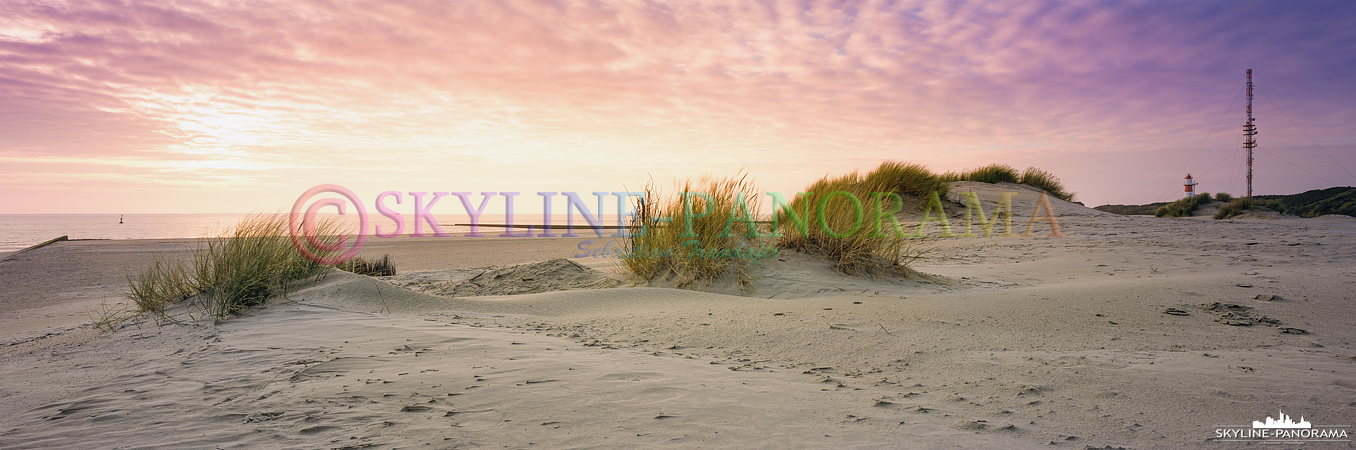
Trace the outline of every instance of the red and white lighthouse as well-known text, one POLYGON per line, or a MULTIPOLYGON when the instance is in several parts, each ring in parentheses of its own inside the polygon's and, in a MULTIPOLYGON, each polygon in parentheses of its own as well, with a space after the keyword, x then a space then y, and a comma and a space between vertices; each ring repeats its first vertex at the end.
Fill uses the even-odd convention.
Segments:
POLYGON ((1195 191, 1194 189, 1197 184, 1193 179, 1192 174, 1187 174, 1185 178, 1184 187, 1185 197, 1191 197, 1195 195, 1195 191))

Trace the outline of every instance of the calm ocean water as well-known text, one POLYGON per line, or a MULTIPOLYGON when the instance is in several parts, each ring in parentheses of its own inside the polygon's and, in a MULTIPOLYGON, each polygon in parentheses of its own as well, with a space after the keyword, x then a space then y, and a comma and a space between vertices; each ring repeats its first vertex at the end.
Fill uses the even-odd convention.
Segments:
POLYGON ((137 239, 160 238, 191 238, 212 235, 229 228, 247 215, 243 214, 130 214, 126 215, 110 214, 45 214, 17 215, 5 214, 0 216, 0 252, 10 252, 60 236, 65 235, 72 239, 137 239), (121 216, 124 223, 118 224, 121 216))
MULTIPOLYGON (((230 229, 249 214, 233 213, 225 214, 36 214, 27 215, 0 214, 0 253, 12 252, 65 234, 71 239, 143 239, 194 238, 218 235, 230 229)), ((446 233, 467 233, 469 227, 460 227, 451 225, 470 223, 466 214, 438 214, 434 217, 446 233)), ((518 214, 513 217, 515 225, 542 224, 542 216, 538 214, 518 214)), ((381 225, 384 231, 394 229, 394 222, 380 215, 372 214, 369 219, 372 225, 381 225)), ((503 224, 505 219, 503 214, 492 215, 487 213, 481 219, 482 224, 503 224)), ((358 221, 355 215, 342 216, 343 222, 356 229, 358 221)), ((413 214, 406 214, 405 235, 413 231, 413 214)), ((554 225, 565 225, 564 215, 552 215, 554 225)), ((502 232, 502 228, 485 227, 481 231, 487 234, 502 232)), ((615 225, 615 215, 606 218, 606 225, 615 225)), ((575 224, 581 227, 587 223, 576 215, 575 224)), ((423 233, 431 233, 426 228, 423 233)))

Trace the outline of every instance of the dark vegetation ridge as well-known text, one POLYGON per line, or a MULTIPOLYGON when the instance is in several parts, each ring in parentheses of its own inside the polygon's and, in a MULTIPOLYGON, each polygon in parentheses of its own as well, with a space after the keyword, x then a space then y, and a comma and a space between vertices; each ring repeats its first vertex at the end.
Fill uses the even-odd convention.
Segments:
POLYGON ((1303 193, 1290 195, 1259 195, 1252 197, 1259 201, 1269 201, 1276 200, 1285 205, 1289 213, 1303 217, 1315 217, 1328 214, 1338 214, 1356 217, 1356 187, 1333 187, 1325 189, 1307 191, 1303 193))
MULTIPOLYGON (((1279 212, 1308 218, 1331 214, 1338 214, 1356 217, 1356 187, 1333 187, 1328 189, 1313 190, 1291 195, 1254 195, 1250 201, 1234 198, 1222 193, 1215 196, 1214 201, 1226 203, 1226 207, 1232 207, 1232 212, 1257 206, 1265 207, 1279 212)), ((1207 193, 1171 202, 1161 202, 1142 205, 1105 205, 1094 207, 1098 210, 1123 215, 1151 215, 1172 217, 1187 216, 1198 207, 1210 202, 1210 197, 1207 193)), ((1233 215, 1226 213, 1224 219, 1233 215)))

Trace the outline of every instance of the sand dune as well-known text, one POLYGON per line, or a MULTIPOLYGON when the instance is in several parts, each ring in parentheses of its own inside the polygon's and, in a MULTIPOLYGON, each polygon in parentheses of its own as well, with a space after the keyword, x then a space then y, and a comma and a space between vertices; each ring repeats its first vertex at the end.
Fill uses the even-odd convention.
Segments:
MULTIPOLYGON (((391 254, 402 275, 379 279, 338 272, 248 315, 219 325, 158 326, 144 322, 110 334, 93 331, 61 313, 117 299, 119 266, 145 264, 153 254, 177 254, 182 243, 133 242, 63 243, 1 262, 3 321, 12 343, 0 349, 0 448, 102 447, 401 448, 657 448, 1229 448, 1213 441, 1215 426, 1248 424, 1280 409, 1320 425, 1356 425, 1356 244, 1356 220, 1337 218, 1211 221, 1116 216, 1051 199, 1066 238, 1044 237, 1049 228, 1038 222, 1038 237, 927 239, 934 252, 918 267, 929 279, 875 279, 837 275, 810 255, 784 254, 755 266, 753 287, 713 286, 684 290, 632 285, 601 258, 575 258, 576 265, 550 261, 572 256, 583 239, 379 239, 364 254, 391 254), (47 316, 49 328, 24 323, 47 316), (88 265, 61 271, 71 259, 88 265)), ((1025 188, 959 183, 954 191, 975 189, 990 213, 998 191, 1025 188)), ((1025 191, 1015 200, 1016 226, 1024 230, 1037 194, 1025 191)), ((1349 441, 1306 445, 1349 449, 1349 441)))

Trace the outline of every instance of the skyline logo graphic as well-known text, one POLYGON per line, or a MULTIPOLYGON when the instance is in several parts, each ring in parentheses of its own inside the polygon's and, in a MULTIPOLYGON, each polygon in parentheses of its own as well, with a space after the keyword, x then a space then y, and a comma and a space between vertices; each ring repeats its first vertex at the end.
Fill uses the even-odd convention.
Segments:
POLYGON ((1266 417, 1265 421, 1253 421, 1251 426, 1255 429, 1264 428, 1309 429, 1313 427, 1310 422, 1304 420, 1302 415, 1299 422, 1293 422, 1289 416, 1278 410, 1278 415, 1279 419, 1274 419, 1270 416, 1266 417))
POLYGON ((1349 425, 1314 425, 1302 415, 1297 421, 1279 409, 1275 417, 1268 416, 1262 421, 1253 420, 1251 426, 1216 426, 1211 441, 1218 442, 1253 442, 1278 444, 1297 444, 1327 442, 1351 442, 1349 435, 1349 425))

